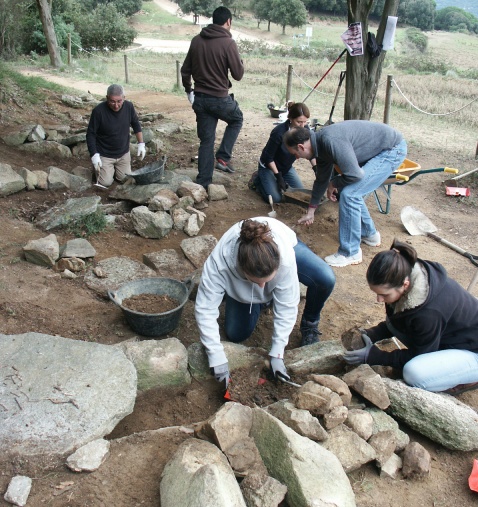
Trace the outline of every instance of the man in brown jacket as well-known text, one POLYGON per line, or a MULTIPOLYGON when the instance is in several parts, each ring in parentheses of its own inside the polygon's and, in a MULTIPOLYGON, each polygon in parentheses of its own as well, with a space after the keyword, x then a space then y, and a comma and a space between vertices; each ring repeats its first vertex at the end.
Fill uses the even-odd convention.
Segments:
POLYGON ((245 71, 236 44, 231 35, 232 14, 226 7, 220 6, 213 13, 213 23, 202 29, 199 35, 193 38, 187 55, 181 69, 182 81, 192 107, 196 114, 197 132, 200 142, 198 154, 198 175, 195 181, 207 189, 212 180, 214 168, 230 173, 235 171, 230 162, 233 148, 242 126, 243 116, 238 104, 229 90, 232 86, 228 76, 229 70, 233 79, 240 82, 245 71), (217 123, 219 119, 227 123, 223 138, 218 149, 214 154, 214 147, 217 123), (191 84, 194 79, 194 90, 191 84))

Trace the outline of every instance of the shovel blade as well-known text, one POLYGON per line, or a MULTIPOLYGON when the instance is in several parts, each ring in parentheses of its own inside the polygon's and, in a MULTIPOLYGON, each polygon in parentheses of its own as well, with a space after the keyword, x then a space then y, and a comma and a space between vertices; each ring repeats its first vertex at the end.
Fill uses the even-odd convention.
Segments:
POLYGON ((425 236, 429 233, 433 233, 438 230, 436 226, 419 210, 411 206, 405 206, 401 211, 401 220, 404 226, 410 235, 425 235, 425 236))
POLYGON ((272 211, 268 213, 268 216, 272 218, 276 218, 277 214, 276 216, 276 211, 272 211))

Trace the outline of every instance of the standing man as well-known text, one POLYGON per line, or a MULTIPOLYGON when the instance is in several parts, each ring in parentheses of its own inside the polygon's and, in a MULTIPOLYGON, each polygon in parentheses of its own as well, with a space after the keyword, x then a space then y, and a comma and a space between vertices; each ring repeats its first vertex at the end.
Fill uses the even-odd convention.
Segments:
POLYGON ((110 186, 115 178, 122 183, 131 172, 130 137, 130 126, 136 135, 138 146, 137 156, 143 160, 146 153, 141 126, 133 105, 130 101, 125 100, 124 90, 121 85, 113 84, 107 88, 106 101, 102 102, 93 109, 88 126, 86 138, 88 148, 95 171, 98 185, 106 188, 110 186))
POLYGON ((233 148, 242 126, 243 116, 238 104, 229 90, 232 86, 228 76, 229 70, 233 79, 240 82, 245 71, 236 44, 231 35, 232 14, 225 6, 219 6, 213 13, 213 23, 202 29, 200 33, 192 39, 188 53, 181 69, 182 81, 192 107, 196 114, 197 132, 200 142, 198 154, 198 174, 196 182, 206 188, 212 181, 214 168, 230 173, 236 172, 230 162, 233 148), (219 119, 227 123, 223 138, 217 151, 214 155, 214 146, 217 124, 219 119), (193 90, 191 77, 195 81, 193 90))
POLYGON ((339 251, 324 258, 325 262, 334 267, 341 267, 362 263, 361 243, 373 247, 378 247, 381 243, 381 235, 376 229, 363 198, 376 189, 401 165, 407 153, 407 145, 400 132, 385 124, 361 120, 348 120, 330 125, 316 132, 303 128, 292 129, 285 133, 283 139, 288 150, 298 158, 316 159, 315 173, 316 175, 307 214, 298 220, 299 224, 311 225, 314 221, 314 214, 325 191, 329 200, 336 201, 340 190, 339 209, 339 251), (334 167, 338 174, 334 176, 334 167))

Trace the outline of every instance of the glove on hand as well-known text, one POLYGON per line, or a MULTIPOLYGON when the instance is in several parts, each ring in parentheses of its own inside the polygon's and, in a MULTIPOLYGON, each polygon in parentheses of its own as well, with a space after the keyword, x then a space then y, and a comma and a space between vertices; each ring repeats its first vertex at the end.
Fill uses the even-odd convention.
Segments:
POLYGON ((290 380, 290 376, 287 373, 287 371, 283 359, 274 357, 270 357, 270 365, 274 378, 278 379, 280 377, 284 378, 286 380, 290 380))
POLYGON ((91 160, 95 170, 96 176, 98 177, 100 170, 102 166, 101 158, 99 153, 95 153, 93 157, 91 157, 91 160))
POLYGON ((139 142, 138 145, 137 156, 140 157, 140 160, 143 160, 146 154, 145 142, 139 142))
POLYGON ((354 365, 365 364, 368 358, 369 353, 371 348, 372 348, 373 344, 371 340, 366 333, 362 333, 362 338, 366 346, 357 350, 349 351, 345 352, 344 357, 345 362, 350 365, 354 365))
POLYGON ((230 380, 230 374, 228 366, 228 362, 225 363, 211 368, 210 367, 211 373, 215 377, 216 381, 225 383, 225 385, 226 389, 228 385, 230 380))
POLYGON ((187 94, 188 99, 191 104, 191 106, 194 102, 194 92, 192 91, 187 94))
POLYGON ((281 172, 279 172, 275 174, 275 177, 277 181, 278 186, 280 190, 285 192, 287 189, 289 185, 286 183, 281 172))

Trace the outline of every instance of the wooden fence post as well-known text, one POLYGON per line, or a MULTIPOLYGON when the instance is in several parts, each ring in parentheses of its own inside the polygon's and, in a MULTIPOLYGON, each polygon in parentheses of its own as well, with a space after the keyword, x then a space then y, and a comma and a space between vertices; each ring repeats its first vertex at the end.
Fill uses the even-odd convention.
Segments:
POLYGON ((180 61, 176 60, 176 73, 177 79, 176 86, 179 91, 181 88, 181 80, 180 65, 180 61))
POLYGON ((127 55, 125 54, 124 53, 124 57, 125 75, 125 81, 128 85, 129 81, 128 66, 127 58, 127 55))
POLYGON ((391 99, 393 80, 393 76, 388 74, 387 78, 386 93, 385 99, 384 114, 383 123, 388 124, 389 122, 391 99))

